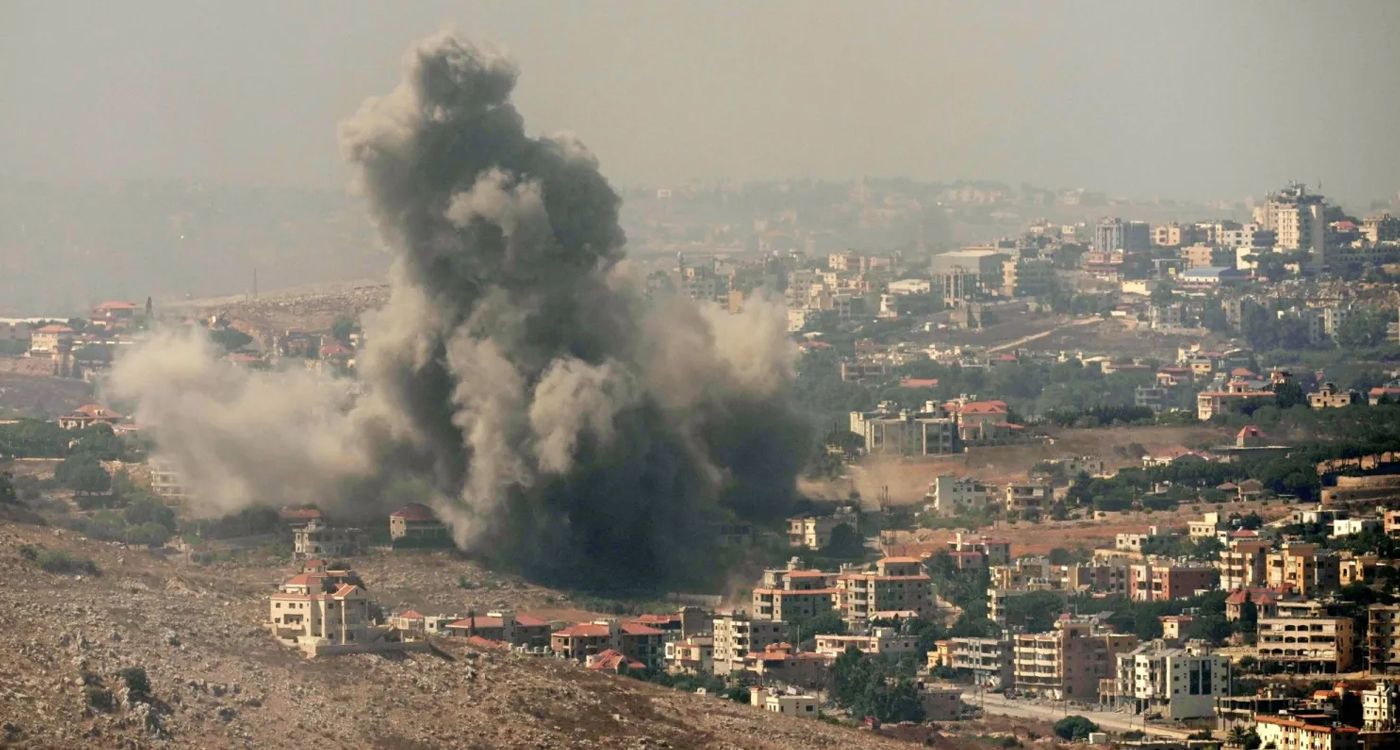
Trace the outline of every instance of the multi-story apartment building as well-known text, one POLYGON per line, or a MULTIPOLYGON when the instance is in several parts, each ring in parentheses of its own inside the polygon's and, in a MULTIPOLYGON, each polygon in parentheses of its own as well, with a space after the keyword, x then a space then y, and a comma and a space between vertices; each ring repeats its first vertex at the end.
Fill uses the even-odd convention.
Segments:
POLYGON ((1006 687, 1010 685, 1013 677, 1012 664, 1012 643, 1008 640, 995 638, 960 637, 947 640, 947 667, 970 674, 975 684, 991 688, 1006 687))
POLYGON ((1334 673, 1347 671, 1353 665, 1356 646, 1353 620, 1348 617, 1279 617, 1259 618, 1257 629, 1257 657, 1260 663, 1278 665, 1288 671, 1334 673))
POLYGON ((612 618, 585 623, 578 623, 550 633, 550 649, 561 657, 583 662, 608 650, 614 651, 652 668, 660 667, 665 657, 665 634, 661 630, 637 623, 620 623, 612 618))
POLYGON ((976 551, 984 554, 988 565, 998 565, 1010 562, 1010 542, 1004 539, 968 533, 959 531, 955 533, 954 538, 948 542, 949 551, 976 551))
POLYGON ((754 619, 742 611, 717 614, 713 622, 713 665, 715 673, 723 675, 744 669, 745 659, 750 652, 762 652, 767 645, 780 643, 787 637, 787 627, 783 621, 754 619))
POLYGON ((1391 673, 1400 671, 1400 604, 1373 604, 1368 607, 1366 654, 1366 667, 1373 673, 1391 673))
POLYGON ((841 573, 835 581, 837 604, 843 617, 850 625, 859 627, 873 620, 902 615, 928 618, 934 615, 935 610, 930 577, 924 572, 921 560, 911 557, 886 557, 877 562, 875 571, 841 573))
POLYGON ((1400 683, 1388 681, 1377 681, 1375 687, 1362 691, 1363 723, 1362 729, 1366 732, 1394 732, 1400 729, 1400 683))
POLYGON ((1291 593, 1306 597, 1310 597, 1336 590, 1340 584, 1340 559, 1335 552, 1323 549, 1314 543, 1290 541, 1284 543, 1278 551, 1266 554, 1266 585, 1273 588, 1284 589, 1291 593))
POLYGON ((1031 511, 1038 512, 1049 507, 1053 501, 1053 487, 1049 483, 1033 482, 1014 482, 1005 486, 1003 492, 1005 509, 1009 512, 1024 512, 1031 511))
POLYGON ((1311 253, 1310 264, 1318 269, 1326 266, 1326 242, 1327 222, 1325 216, 1326 206, 1321 195, 1308 193, 1302 184, 1294 184, 1271 195, 1264 204, 1253 209, 1255 221, 1263 230, 1272 230, 1275 234, 1276 246, 1283 250, 1303 250, 1311 253))
POLYGON ((753 617, 757 619, 786 621, 809 618, 832 609, 835 603, 836 591, 834 584, 837 574, 798 568, 799 562, 795 557, 785 569, 771 569, 765 571, 763 585, 752 590, 753 617))
POLYGON ((1272 542, 1259 539, 1231 539, 1228 549, 1222 550, 1219 555, 1220 588, 1227 591, 1249 588, 1259 588, 1267 585, 1267 556, 1272 547, 1272 542))
POLYGON ((1100 680, 1115 676, 1117 655, 1136 647, 1137 638, 1130 634, 1119 634, 1099 629, 1093 622, 1062 617, 1051 632, 1016 634, 1013 640, 1013 681, 1017 689, 1044 695, 1051 698, 1095 701, 1098 697, 1100 680))
POLYGON ((1070 565, 1067 570, 1067 588, 1072 591, 1126 595, 1128 591, 1128 561, 1124 559, 1110 559, 1090 564, 1070 565))
POLYGON ((1214 715, 1215 697, 1230 695, 1231 674, 1229 658, 1214 653, 1199 643, 1191 643, 1184 647, 1171 647, 1161 641, 1154 641, 1117 656, 1112 702, 1135 713, 1157 713, 1164 719, 1175 720, 1210 717, 1214 715))
POLYGON ((956 515, 963 512, 980 510, 984 508, 993 496, 994 490, 989 485, 975 478, 960 478, 950 474, 936 477, 934 482, 930 483, 926 499, 932 511, 940 515, 956 515))
POLYGON ((1201 591, 1216 588, 1219 574, 1216 568, 1169 563, 1165 564, 1150 562, 1130 565, 1128 569, 1128 595, 1131 600, 1144 602, 1173 600, 1187 598, 1201 591))

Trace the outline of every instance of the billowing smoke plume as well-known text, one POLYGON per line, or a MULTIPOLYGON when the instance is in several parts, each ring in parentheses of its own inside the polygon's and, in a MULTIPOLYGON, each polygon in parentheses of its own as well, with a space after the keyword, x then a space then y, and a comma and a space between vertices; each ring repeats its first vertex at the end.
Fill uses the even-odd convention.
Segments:
POLYGON ((461 547, 538 575, 594 582, 689 578, 711 550, 718 523, 776 517, 785 511, 807 443, 806 429, 787 399, 794 357, 780 309, 756 299, 737 317, 678 298, 645 307, 624 269, 618 197, 599 173, 596 160, 573 136, 529 137, 509 98, 518 73, 508 59, 443 33, 419 44, 406 55, 404 81, 386 97, 370 100, 341 127, 343 151, 360 169, 360 188, 382 233, 397 254, 388 304, 365 319, 366 346, 358 358, 358 394, 305 374, 247 372, 224 365, 192 334, 156 337, 117 364, 110 381, 111 395, 138 402, 137 419, 153 428, 162 455, 187 476, 197 495, 219 511, 255 503, 308 501, 376 510, 386 505, 385 488, 407 476, 421 480, 461 547))

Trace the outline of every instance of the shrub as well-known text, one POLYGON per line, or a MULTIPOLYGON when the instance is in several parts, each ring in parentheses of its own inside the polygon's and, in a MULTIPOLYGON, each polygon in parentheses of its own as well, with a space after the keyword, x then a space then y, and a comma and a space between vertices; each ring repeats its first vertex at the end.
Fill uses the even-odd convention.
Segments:
POLYGON ((1054 734, 1062 739, 1072 741, 1086 739, 1091 732, 1098 731, 1099 727, 1094 722, 1080 715, 1070 715, 1056 722, 1053 727, 1054 734))
POLYGON ((108 690, 98 685, 89 684, 85 686, 84 691, 87 705, 95 710, 103 712, 110 712, 115 709, 116 705, 113 694, 108 690))
POLYGON ((123 680, 127 688, 131 701, 148 702, 152 696, 149 678, 144 668, 139 666, 123 668, 118 674, 123 680))
POLYGON ((39 568, 47 572, 57 574, 76 574, 99 575, 100 572, 96 563, 89 559, 75 556, 61 550, 52 550, 36 545, 22 545, 19 549, 21 557, 37 564, 39 568))

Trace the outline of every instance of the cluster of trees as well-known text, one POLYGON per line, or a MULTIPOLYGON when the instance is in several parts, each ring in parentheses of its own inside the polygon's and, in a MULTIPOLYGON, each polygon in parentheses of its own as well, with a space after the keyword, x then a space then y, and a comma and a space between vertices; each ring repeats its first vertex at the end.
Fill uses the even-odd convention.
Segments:
POLYGON ((912 676, 899 669, 896 663, 884 655, 867 656, 853 646, 838 656, 832 667, 832 700, 856 718, 873 717, 882 722, 923 721, 925 714, 918 688, 912 676))

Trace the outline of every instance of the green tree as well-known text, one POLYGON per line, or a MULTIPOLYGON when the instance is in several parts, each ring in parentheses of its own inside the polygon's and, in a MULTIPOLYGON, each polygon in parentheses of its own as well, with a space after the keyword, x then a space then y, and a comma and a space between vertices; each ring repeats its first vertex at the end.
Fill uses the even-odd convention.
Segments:
POLYGON ((353 316, 344 315, 337 318, 334 322, 331 329, 332 336, 340 342, 349 345, 351 335, 355 332, 358 327, 356 320, 353 316))
POLYGON ((0 505, 12 505, 18 503, 18 497, 14 487, 11 474, 7 472, 0 474, 0 505))
POLYGON ((111 477, 94 456, 87 454, 80 454, 65 459, 56 467, 55 478, 64 486, 79 494, 92 495, 108 492, 111 488, 111 477))
POLYGON ((828 544, 823 548, 822 552, 825 556, 840 558, 859 558, 865 555, 864 541, 856 531, 848 524, 842 523, 833 528, 828 544))
POLYGON ((1373 307, 1353 311, 1339 326, 1336 333, 1336 341, 1342 348, 1353 349, 1376 347, 1385 341, 1386 330, 1390 317, 1373 307))
POLYGON ((233 352, 240 350, 253 341, 252 337, 236 329, 225 327, 210 331, 209 335, 212 341, 226 351, 233 352))
POLYGON ((1099 731, 1098 725, 1085 717, 1078 715, 1070 715, 1056 722, 1053 727, 1055 735, 1067 741, 1085 740, 1091 732, 1099 731))

